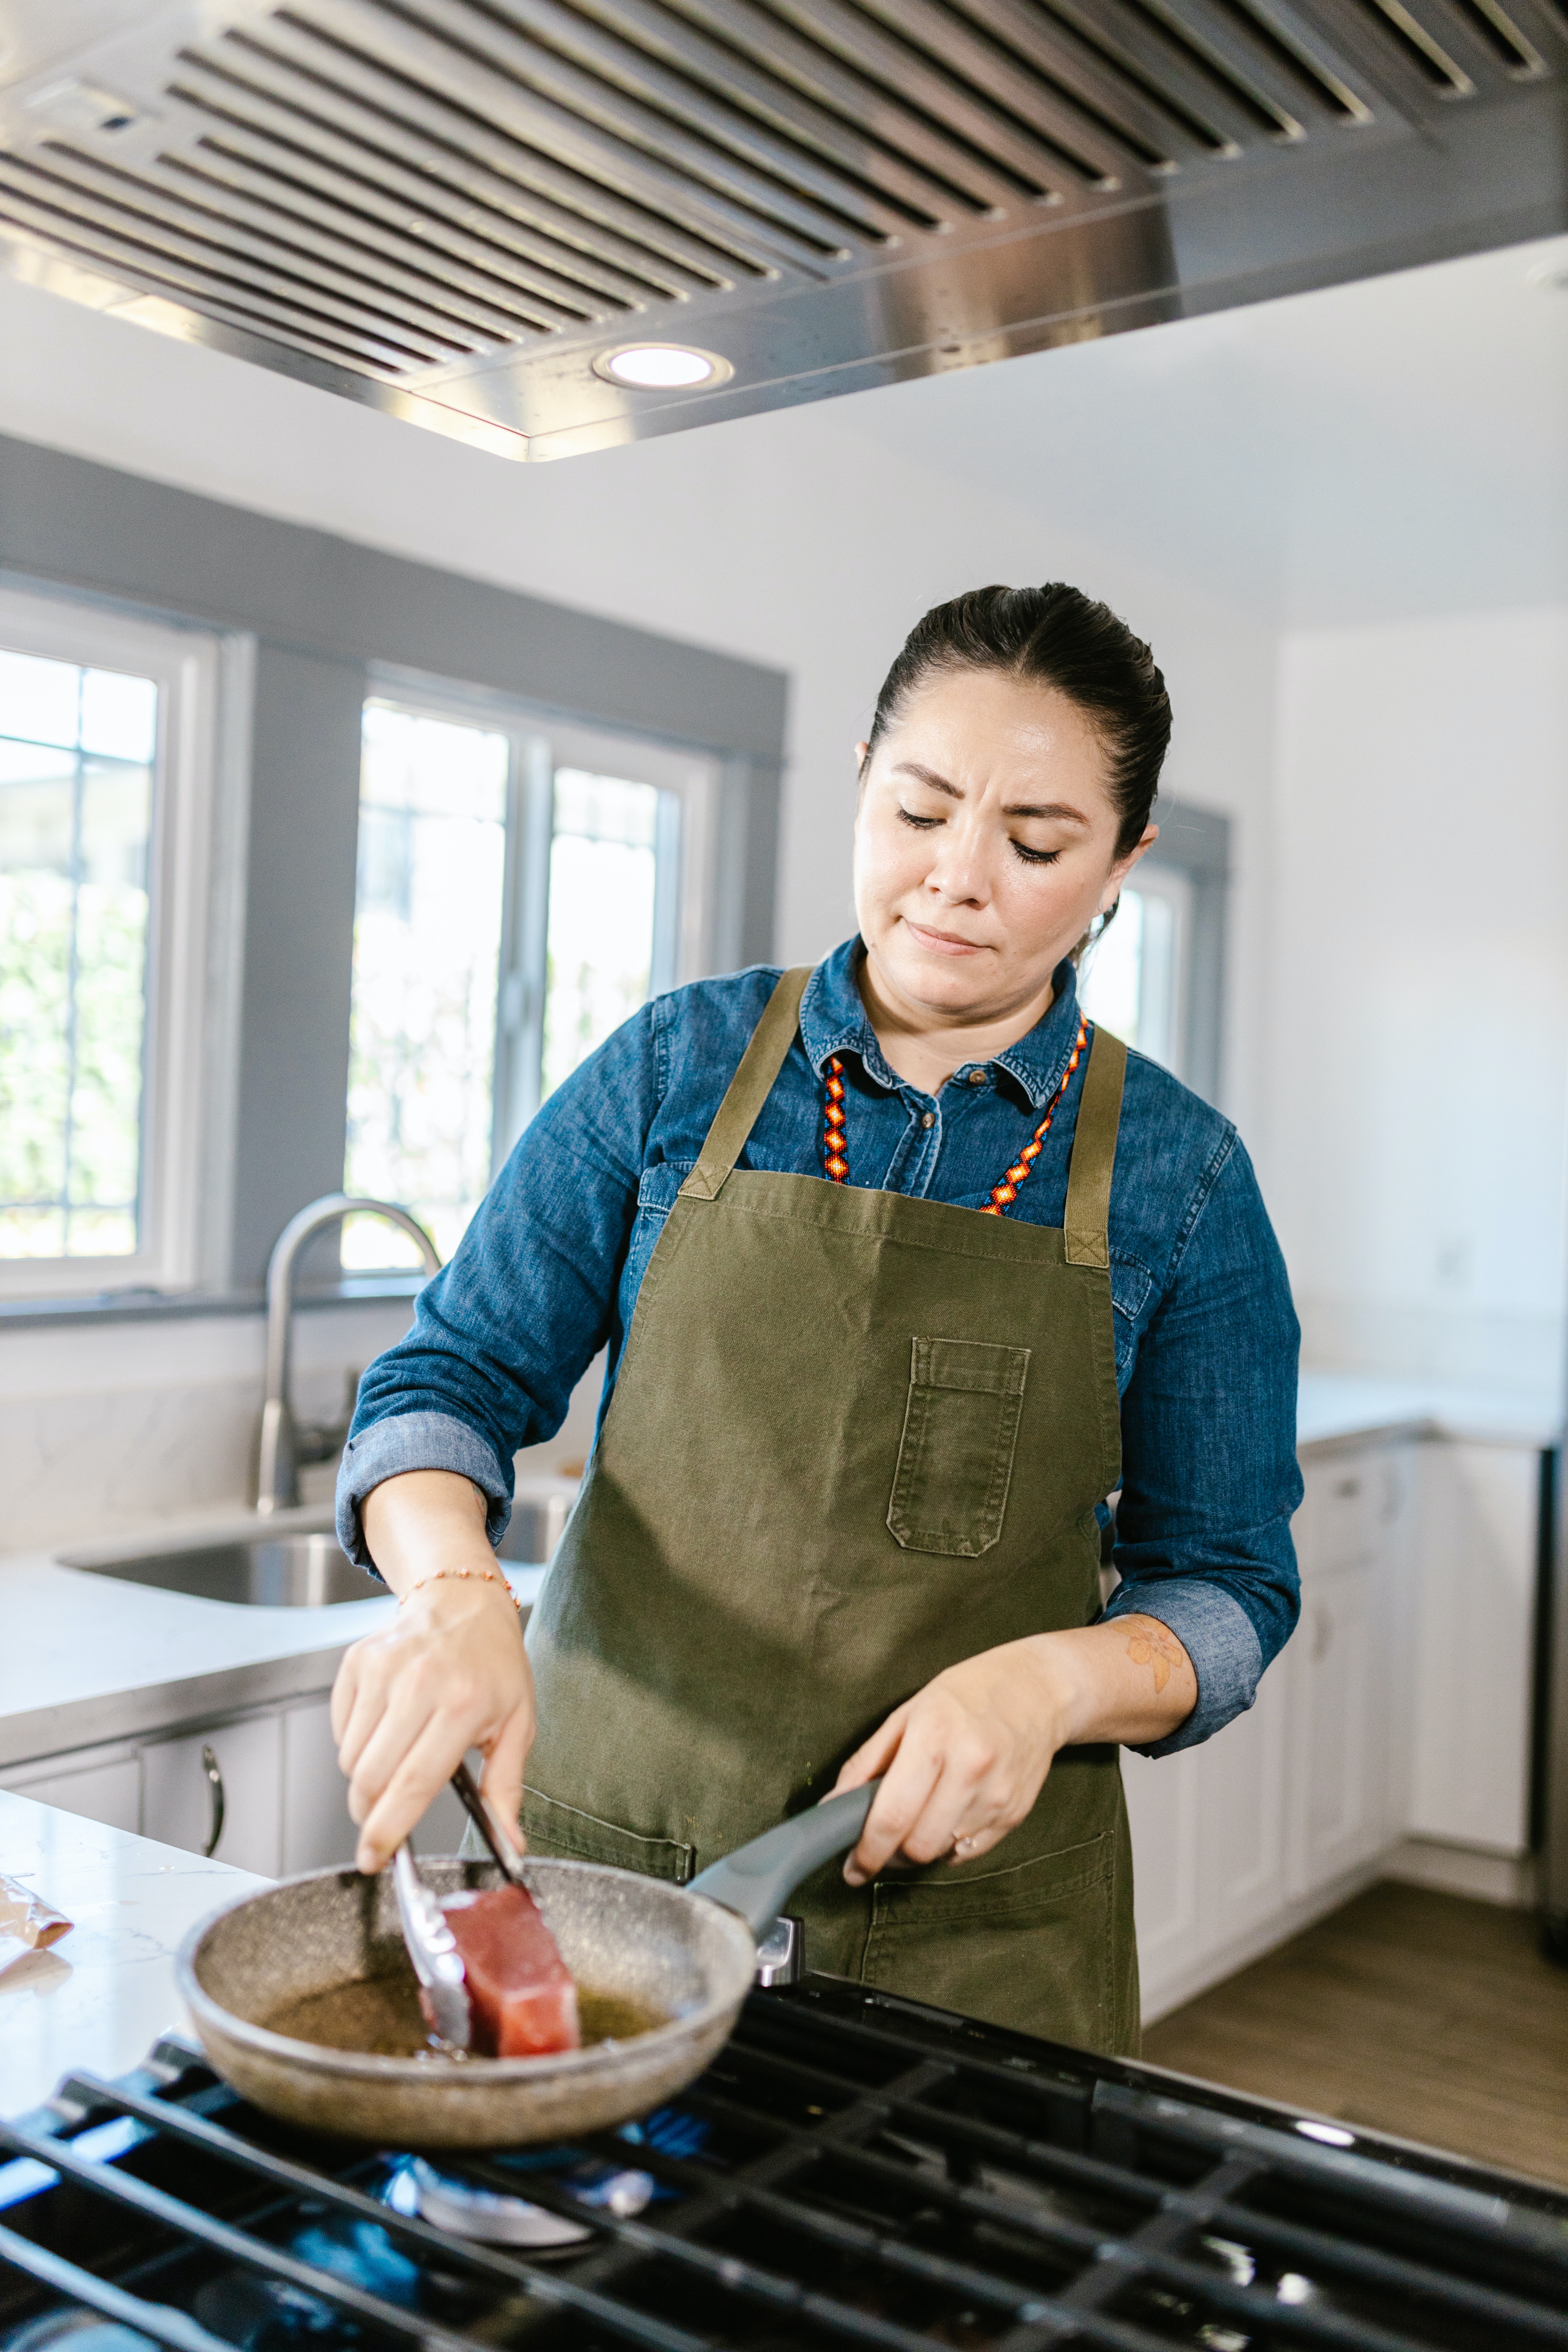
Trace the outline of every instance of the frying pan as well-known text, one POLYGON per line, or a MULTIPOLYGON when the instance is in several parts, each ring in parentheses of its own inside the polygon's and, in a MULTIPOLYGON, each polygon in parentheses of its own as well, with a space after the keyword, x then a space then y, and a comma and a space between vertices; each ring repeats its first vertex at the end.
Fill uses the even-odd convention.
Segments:
MULTIPOLYGON (((646 2113, 693 2080, 727 2040, 755 1973, 756 1945, 804 1877, 856 1843, 874 1794, 873 1783, 797 1815, 704 1871, 685 1888, 601 1864, 527 1857, 521 1870, 580 1988, 639 2002, 668 2021, 634 2037, 549 2056, 496 2060, 384 2056, 313 2044, 274 2032, 264 2021, 290 2003, 351 1981, 407 1970, 390 1871, 370 1879, 348 1869, 299 1875, 226 1909, 191 1931, 177 1955, 176 1979, 212 2067, 255 2106, 303 2128, 389 2146, 485 2147, 547 2141, 614 2126, 646 2113)), ((420 1874, 437 1896, 503 1883, 493 1862, 422 1860, 420 1874)))

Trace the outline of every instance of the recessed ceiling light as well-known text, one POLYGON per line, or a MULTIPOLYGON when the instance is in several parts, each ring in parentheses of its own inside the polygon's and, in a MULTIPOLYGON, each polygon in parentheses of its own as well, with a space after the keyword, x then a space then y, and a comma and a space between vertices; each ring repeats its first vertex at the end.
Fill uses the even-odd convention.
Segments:
POLYGON ((732 374, 731 364, 716 354, 690 347, 667 343, 626 344, 597 356, 593 362, 594 372, 613 383, 637 389, 683 389, 718 385, 732 374))

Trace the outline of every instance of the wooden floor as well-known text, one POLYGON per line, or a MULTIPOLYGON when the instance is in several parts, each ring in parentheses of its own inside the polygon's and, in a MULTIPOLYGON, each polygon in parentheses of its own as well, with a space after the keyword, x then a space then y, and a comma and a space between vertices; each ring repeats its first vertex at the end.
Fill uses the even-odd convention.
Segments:
POLYGON ((1568 1971, 1542 1957, 1533 1920, 1520 1911, 1384 1881, 1258 1962, 1158 2021, 1143 2036, 1145 2059, 1207 2080, 1464 2154, 1521 2172, 1568 2185, 1568 1971))

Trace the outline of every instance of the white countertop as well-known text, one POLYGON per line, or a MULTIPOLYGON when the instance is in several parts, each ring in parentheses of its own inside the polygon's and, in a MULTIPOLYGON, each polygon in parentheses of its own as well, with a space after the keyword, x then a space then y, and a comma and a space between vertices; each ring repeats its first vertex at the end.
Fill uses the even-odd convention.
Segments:
POLYGON ((1563 1402, 1559 1392, 1521 1388, 1517 1391, 1477 1387, 1439 1381, 1398 1380, 1368 1375, 1303 1370, 1300 1376, 1298 1418, 1298 1445, 1308 1446, 1388 1432, 1407 1431, 1458 1440, 1546 1448, 1561 1441, 1563 1426, 1563 1402))
MULTIPOLYGON (((211 1601, 62 1567, 47 1554, 20 1554, 0 1559, 0 1768, 97 1743, 132 1738, 184 1720, 197 1722, 237 1707, 283 1701, 329 1689, 343 1650, 385 1619, 396 1604, 368 1583, 366 1600, 318 1607, 261 1607, 211 1601)), ((226 1534, 256 1534, 258 1522, 248 1514, 221 1520, 208 1514, 199 1523, 218 1539, 226 1534)), ((506 1564, 509 1580, 525 1606, 534 1599, 542 1571, 506 1564)), ((145 1549, 194 1525, 188 1520, 141 1530, 145 1549)), ((269 1525, 321 1524, 319 1513, 284 1515, 269 1525)))
POLYGON ((0 1873, 19 1880, 74 1921, 72 1931, 48 1950, 32 1954, 0 1973, 0 2115, 16 2117, 44 2103, 68 2070, 114 2076, 140 2064, 160 2036, 174 2027, 189 2032, 174 1984, 173 1958, 187 1929, 209 1912, 268 1883, 247 1873, 0 1791, 0 1873))
POLYGON ((186 1716, 195 1720, 232 1707, 297 1696, 330 1687, 342 1651, 385 1618, 395 1604, 388 1596, 317 1608, 254 1607, 208 1601, 61 1567, 47 1555, 20 1555, 0 1560, 0 1620, 6 1631, 0 1651, 0 1766, 95 1743, 133 1737, 186 1716))

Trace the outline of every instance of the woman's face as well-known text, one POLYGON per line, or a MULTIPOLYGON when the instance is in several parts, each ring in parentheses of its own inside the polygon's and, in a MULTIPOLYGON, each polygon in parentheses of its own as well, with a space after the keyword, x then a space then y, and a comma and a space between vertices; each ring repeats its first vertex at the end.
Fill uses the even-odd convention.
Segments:
POLYGON ((910 696, 865 772, 856 827, 855 888, 859 927, 879 992, 937 1021, 1001 1019, 1046 994, 1053 971, 1099 914, 1113 904, 1127 874, 1157 835, 1152 825, 1131 852, 1117 856, 1118 818, 1106 788, 1106 755, 1089 720, 1058 691, 991 672, 963 669, 931 677, 910 696))

